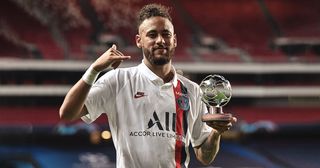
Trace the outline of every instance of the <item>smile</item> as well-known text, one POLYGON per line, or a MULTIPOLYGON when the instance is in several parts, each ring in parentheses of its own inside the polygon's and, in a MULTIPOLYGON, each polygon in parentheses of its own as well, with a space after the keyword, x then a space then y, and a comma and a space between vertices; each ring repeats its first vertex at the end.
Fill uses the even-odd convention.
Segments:
POLYGON ((167 51, 167 48, 156 48, 152 51, 164 52, 167 51))

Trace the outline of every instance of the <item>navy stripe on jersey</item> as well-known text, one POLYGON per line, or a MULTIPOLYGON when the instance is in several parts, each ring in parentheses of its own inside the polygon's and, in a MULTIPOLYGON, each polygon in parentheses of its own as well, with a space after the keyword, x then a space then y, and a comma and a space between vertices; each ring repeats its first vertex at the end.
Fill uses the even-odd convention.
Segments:
MULTIPOLYGON (((186 108, 183 112, 183 125, 184 133, 184 137, 186 137, 188 128, 188 123, 187 118, 189 110, 189 107, 187 110, 186 108)), ((182 156, 181 163, 183 166, 184 168, 184 162, 186 161, 187 155, 187 151, 185 150, 189 150, 185 148, 185 146, 189 146, 185 144, 184 149, 181 154, 182 156)), ((188 95, 187 89, 180 81, 181 85, 181 91, 183 95, 188 95)), ((184 143, 188 143, 190 142, 186 142, 184 143)), ((190 98, 188 97, 187 97, 188 99, 190 98)), ((188 102, 189 104, 189 101, 188 102)))
POLYGON ((187 93, 187 89, 184 87, 180 81, 179 80, 177 85, 174 89, 175 98, 176 102, 176 137, 175 154, 176 168, 178 168, 185 167, 184 163, 185 163, 187 157, 186 144, 182 141, 185 140, 185 139, 188 127, 187 117, 189 109, 189 98, 187 93))

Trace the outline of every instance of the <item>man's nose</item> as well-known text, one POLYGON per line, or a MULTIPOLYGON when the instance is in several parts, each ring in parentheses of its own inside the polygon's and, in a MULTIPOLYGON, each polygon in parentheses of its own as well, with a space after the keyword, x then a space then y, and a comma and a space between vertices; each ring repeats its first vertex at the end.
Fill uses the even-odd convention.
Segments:
POLYGON ((164 44, 165 42, 164 37, 163 39, 162 35, 158 35, 156 41, 157 44, 164 44))

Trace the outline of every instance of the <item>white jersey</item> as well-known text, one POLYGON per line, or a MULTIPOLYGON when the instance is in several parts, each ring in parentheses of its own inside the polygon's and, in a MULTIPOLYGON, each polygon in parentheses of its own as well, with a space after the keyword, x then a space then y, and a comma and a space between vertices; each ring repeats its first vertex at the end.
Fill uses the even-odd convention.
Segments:
POLYGON ((201 145, 209 135, 212 129, 201 121, 201 116, 207 112, 205 104, 201 101, 199 86, 195 83, 182 76, 175 73, 173 80, 168 83, 164 83, 163 80, 156 75, 142 62, 140 65, 129 68, 122 68, 110 71, 104 75, 92 86, 85 104, 89 114, 81 118, 86 122, 90 123, 97 119, 101 114, 106 113, 107 115, 117 156, 117 167, 122 168, 151 168, 188 167, 190 158, 188 148, 191 141, 193 147, 201 145))

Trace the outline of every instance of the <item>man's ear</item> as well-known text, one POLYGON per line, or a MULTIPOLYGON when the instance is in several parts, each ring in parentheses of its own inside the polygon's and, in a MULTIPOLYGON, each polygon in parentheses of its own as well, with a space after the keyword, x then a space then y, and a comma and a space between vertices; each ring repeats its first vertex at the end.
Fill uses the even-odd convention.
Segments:
POLYGON ((175 33, 174 36, 174 47, 177 47, 177 37, 175 33))
POLYGON ((140 48, 141 48, 142 44, 141 46, 141 38, 139 34, 138 33, 135 37, 137 47, 140 48))

